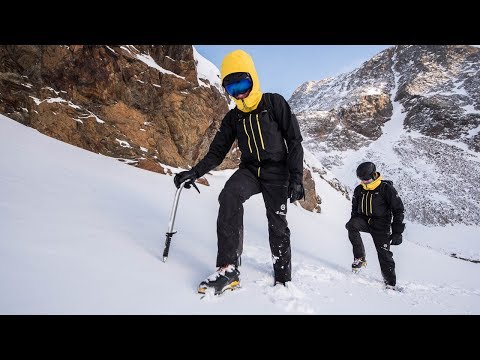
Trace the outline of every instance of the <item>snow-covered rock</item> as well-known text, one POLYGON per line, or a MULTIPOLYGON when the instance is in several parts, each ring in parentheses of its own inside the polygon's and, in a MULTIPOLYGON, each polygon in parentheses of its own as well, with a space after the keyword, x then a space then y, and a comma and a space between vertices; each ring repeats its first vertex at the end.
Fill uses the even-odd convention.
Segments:
POLYGON ((305 147, 310 150, 321 163, 352 189, 356 184, 355 169, 360 162, 368 160, 375 162, 379 171, 387 178, 393 180, 406 205, 406 219, 429 225, 440 225, 457 223, 480 224, 480 49, 472 46, 402 46, 389 47, 356 69, 334 78, 306 82, 296 89, 289 101, 299 120, 305 140, 305 147))

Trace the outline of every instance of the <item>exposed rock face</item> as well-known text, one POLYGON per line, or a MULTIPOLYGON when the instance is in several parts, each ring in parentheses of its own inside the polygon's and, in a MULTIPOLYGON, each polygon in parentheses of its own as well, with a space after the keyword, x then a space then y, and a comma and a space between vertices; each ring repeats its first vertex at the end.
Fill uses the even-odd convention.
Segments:
POLYGON ((343 182, 350 183, 355 179, 355 168, 362 161, 373 161, 386 178, 392 179, 407 205, 406 219, 432 225, 441 225, 455 223, 480 224, 480 203, 471 201, 472 196, 480 199, 480 49, 472 46, 395 46, 383 51, 365 63, 359 68, 334 78, 304 83, 294 93, 289 101, 299 120, 305 139, 305 146, 314 153, 324 166, 338 175, 343 182), (451 190, 451 179, 461 179, 461 189, 451 190))
MULTIPOLYGON (((47 135, 94 152, 118 158, 132 160, 139 165, 155 162, 186 168, 206 153, 210 141, 223 116, 228 110, 228 101, 219 84, 211 84, 208 79, 202 79, 197 72, 196 60, 193 46, 36 46, 0 46, 0 112, 47 135), (139 161, 147 158, 149 162, 139 161)), ((222 166, 232 166, 236 159, 231 155, 222 166)), ((150 171, 155 167, 147 166, 150 171)))
POLYGON ((478 151, 479 141, 478 133, 469 137, 469 131, 476 129, 480 124, 480 49, 469 46, 396 46, 383 51, 354 71, 337 77, 319 81, 312 81, 305 83, 296 90, 289 101, 302 123, 302 130, 313 139, 322 141, 325 148, 340 150, 357 149, 368 144, 382 135, 383 124, 391 118, 393 109, 392 101, 399 101, 403 107, 402 111, 406 112, 404 124, 405 128, 418 131, 422 134, 442 139, 457 139, 468 145, 471 150, 478 151))
POLYGON ((305 209, 314 212, 321 213, 321 198, 317 193, 315 187, 315 183, 312 177, 311 172, 308 168, 304 166, 303 175, 303 181, 305 193, 305 200, 299 200, 299 204, 305 209))
MULTIPOLYGON (((141 45, 137 46, 85 46, 81 45, 59 46, 29 46, 16 45, 12 46, 0 46, 0 113, 54 138, 91 151, 122 160, 126 163, 151 171, 171 174, 164 165, 175 167, 188 168, 193 165, 205 155, 223 117, 228 110, 230 102, 220 84, 219 71, 191 46, 176 45, 162 46, 141 45), (209 69, 204 75, 200 69, 209 69)), ((226 158, 217 170, 237 167, 240 153, 235 143, 226 158)), ((313 199, 309 199, 303 206, 311 210, 315 208, 313 199)), ((307 197, 316 192, 313 188, 308 191, 307 197)), ((206 178, 198 181, 208 185, 206 178)))

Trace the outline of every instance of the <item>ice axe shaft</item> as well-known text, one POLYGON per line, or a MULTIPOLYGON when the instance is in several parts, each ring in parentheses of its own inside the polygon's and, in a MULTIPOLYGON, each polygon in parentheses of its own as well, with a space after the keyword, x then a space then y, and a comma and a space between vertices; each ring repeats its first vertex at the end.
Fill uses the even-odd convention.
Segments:
POLYGON ((163 262, 166 262, 168 255, 172 237, 177 231, 173 231, 176 214, 179 200, 182 189, 185 187, 189 188, 192 184, 196 190, 200 193, 200 192, 194 181, 190 180, 191 181, 186 181, 180 184, 179 188, 176 191, 170 217, 168 228, 166 235, 165 245, 163 255, 163 262))

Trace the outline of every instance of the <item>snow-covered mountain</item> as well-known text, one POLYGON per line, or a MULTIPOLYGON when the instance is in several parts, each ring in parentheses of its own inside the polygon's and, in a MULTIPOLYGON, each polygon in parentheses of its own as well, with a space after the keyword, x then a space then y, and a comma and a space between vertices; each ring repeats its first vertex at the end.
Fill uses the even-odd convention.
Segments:
POLYGON ((215 270, 216 248, 216 219, 218 211, 218 196, 232 170, 215 171, 206 175, 211 186, 200 186, 200 195, 192 189, 181 192, 168 261, 164 263, 162 257, 171 208, 176 190, 172 177, 124 165, 113 158, 90 152, 41 134, 0 114, 0 178, 0 314, 269 314, 480 314, 480 266, 451 256, 453 251, 460 257, 480 259, 479 227, 457 226, 443 229, 408 224, 403 244, 392 249, 396 263, 397 283, 404 288, 403 292, 384 290, 375 249, 370 237, 365 238, 368 267, 359 275, 351 274, 352 251, 344 224, 349 215, 349 202, 313 172, 313 177, 322 196, 322 212, 318 214, 287 203, 292 243, 292 281, 289 287, 273 287, 272 261, 268 239, 268 228, 262 194, 253 195, 245 204, 244 230, 245 236, 240 289, 217 298, 200 299, 196 291, 198 284, 215 270))
POLYGON ((428 225, 440 225, 458 223, 480 225, 480 49, 472 46, 395 46, 381 52, 355 70, 333 78, 306 82, 296 89, 289 101, 299 120, 307 148, 351 190, 356 184, 355 169, 360 162, 368 160, 375 162, 380 173, 386 178, 393 180, 406 205, 406 219, 428 225))

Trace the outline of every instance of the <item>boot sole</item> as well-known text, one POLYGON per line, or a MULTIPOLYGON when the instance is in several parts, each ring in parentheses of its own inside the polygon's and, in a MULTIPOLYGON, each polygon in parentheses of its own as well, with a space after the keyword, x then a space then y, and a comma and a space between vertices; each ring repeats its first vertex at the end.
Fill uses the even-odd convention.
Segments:
MULTIPOLYGON (((214 296, 215 295, 219 295, 223 293, 224 291, 229 290, 234 290, 240 287, 240 282, 238 281, 233 281, 233 282, 227 285, 219 292, 215 292, 214 296)), ((198 293, 201 294, 205 294, 205 291, 210 287, 199 287, 198 289, 198 293)))
POLYGON ((365 263, 360 266, 362 267, 356 268, 352 268, 352 272, 355 273, 356 273, 360 272, 362 268, 366 267, 366 263, 365 263))

